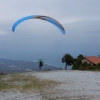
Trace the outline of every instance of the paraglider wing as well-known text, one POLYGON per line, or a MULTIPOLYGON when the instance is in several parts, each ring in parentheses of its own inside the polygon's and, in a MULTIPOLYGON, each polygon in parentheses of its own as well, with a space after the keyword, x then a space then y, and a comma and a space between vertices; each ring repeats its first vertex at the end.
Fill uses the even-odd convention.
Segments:
POLYGON ((35 15, 30 15, 32 16, 27 16, 22 18, 15 22, 13 26, 12 27, 12 31, 14 32, 17 26, 17 25, 26 20, 31 19, 39 19, 47 21, 51 23, 57 27, 58 28, 59 28, 62 33, 65 34, 65 31, 62 25, 56 20, 52 18, 47 16, 35 15))
POLYGON ((17 28, 17 25, 25 20, 32 19, 34 17, 32 16, 26 16, 28 17, 24 17, 15 22, 13 26, 12 25, 12 30, 14 33, 16 26, 17 28))

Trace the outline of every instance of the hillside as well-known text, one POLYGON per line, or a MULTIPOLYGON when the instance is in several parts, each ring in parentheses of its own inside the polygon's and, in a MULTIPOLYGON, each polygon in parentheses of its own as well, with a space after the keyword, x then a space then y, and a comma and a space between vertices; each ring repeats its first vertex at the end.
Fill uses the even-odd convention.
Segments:
POLYGON ((46 64, 45 63, 43 67, 41 68, 43 69, 39 69, 38 65, 39 66, 37 62, 25 61, 18 60, 14 60, 8 59, 0 58, 0 72, 11 73, 18 72, 22 72, 35 71, 51 70, 57 70, 61 69, 61 68, 46 64))

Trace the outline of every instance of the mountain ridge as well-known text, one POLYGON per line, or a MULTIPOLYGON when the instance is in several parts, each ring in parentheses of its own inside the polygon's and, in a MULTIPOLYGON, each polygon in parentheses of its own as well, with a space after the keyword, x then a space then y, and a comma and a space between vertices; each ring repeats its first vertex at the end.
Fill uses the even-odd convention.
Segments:
POLYGON ((10 59, 0 58, 0 72, 9 73, 13 73, 17 72, 15 73, 19 72, 23 72, 36 71, 44 71, 49 70, 47 71, 52 70, 57 70, 62 69, 62 68, 47 64, 44 64, 42 68, 43 69, 39 69, 39 66, 37 62, 28 61, 20 60, 14 60, 10 59))

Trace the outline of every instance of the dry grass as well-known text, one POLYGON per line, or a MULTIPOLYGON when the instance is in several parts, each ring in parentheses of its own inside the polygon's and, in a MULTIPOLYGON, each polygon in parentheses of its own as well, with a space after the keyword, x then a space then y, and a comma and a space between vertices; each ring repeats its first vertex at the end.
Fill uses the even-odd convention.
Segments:
POLYGON ((32 91, 37 90, 41 93, 40 94, 44 92, 45 88, 47 90, 50 88, 52 88, 58 84, 56 81, 48 80, 41 80, 35 77, 35 76, 28 75, 24 76, 26 75, 16 74, 9 74, 11 75, 6 75, 0 76, 0 91, 3 90, 16 89, 20 91, 21 92, 32 91))

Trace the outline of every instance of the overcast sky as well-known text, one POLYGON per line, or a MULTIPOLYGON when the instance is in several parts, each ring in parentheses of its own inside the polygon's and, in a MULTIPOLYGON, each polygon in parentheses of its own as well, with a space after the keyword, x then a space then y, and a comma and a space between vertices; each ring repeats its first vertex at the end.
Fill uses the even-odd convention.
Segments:
POLYGON ((100 53, 100 0, 1 0, 0 3, 0 57, 11 59, 18 59, 23 60, 36 61, 39 59, 44 59, 44 62, 53 65, 61 67, 65 66, 61 63, 61 59, 65 53, 70 53, 73 57, 77 57, 79 54, 83 54, 85 56, 98 56, 100 53), (26 16, 30 16, 28 15, 43 15, 51 17, 57 20, 62 24, 66 32, 64 36, 59 29, 53 25, 45 21, 33 19, 25 21, 18 25, 15 31, 16 32, 12 32, 12 27, 14 23, 15 22, 19 19, 26 16))

